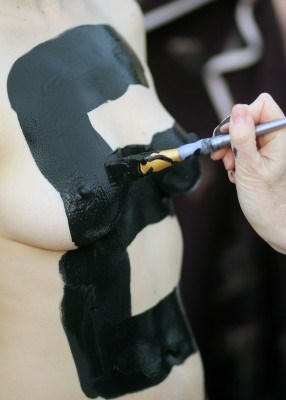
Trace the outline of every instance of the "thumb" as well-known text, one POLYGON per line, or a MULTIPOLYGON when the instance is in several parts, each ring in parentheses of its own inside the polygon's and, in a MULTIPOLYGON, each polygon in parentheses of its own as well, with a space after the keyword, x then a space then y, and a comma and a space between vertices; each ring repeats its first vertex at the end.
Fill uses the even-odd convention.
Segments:
POLYGON ((231 116, 230 125, 230 132, 231 142, 233 153, 235 158, 236 176, 240 169, 249 174, 252 170, 256 170, 259 163, 261 157, 258 151, 257 146, 255 131, 255 126, 253 118, 246 105, 237 105, 233 107, 231 116))

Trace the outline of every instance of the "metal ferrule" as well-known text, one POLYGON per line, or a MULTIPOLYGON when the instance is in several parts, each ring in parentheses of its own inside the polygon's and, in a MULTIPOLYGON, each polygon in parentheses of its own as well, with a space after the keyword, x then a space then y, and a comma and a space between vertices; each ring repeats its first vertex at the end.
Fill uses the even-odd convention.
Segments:
POLYGON ((219 149, 226 147, 230 144, 230 138, 229 134, 225 135, 221 135, 205 139, 202 142, 202 147, 201 154, 207 155, 219 149))

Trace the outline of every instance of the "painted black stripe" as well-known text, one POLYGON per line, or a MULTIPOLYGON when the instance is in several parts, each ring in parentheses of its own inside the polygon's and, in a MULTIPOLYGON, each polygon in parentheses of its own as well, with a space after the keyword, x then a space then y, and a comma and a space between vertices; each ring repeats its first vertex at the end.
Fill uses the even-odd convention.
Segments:
MULTIPOLYGON (((70 30, 54 39, 39 45, 16 61, 8 77, 8 93, 12 107, 17 113, 22 130, 37 165, 42 173, 59 192, 63 200, 72 236, 79 249, 65 253, 60 261, 60 271, 64 284, 64 294, 61 307, 63 324, 75 361, 83 391, 90 397, 102 396, 110 398, 149 387, 163 380, 173 366, 183 361, 195 348, 175 292, 142 315, 132 318, 130 291, 130 264, 126 249, 140 231, 146 226, 160 221, 172 213, 168 197, 183 193, 191 188, 198 178, 199 170, 197 162, 193 160, 169 171, 128 185, 111 186, 104 167, 106 159, 111 149, 90 124, 87 113, 105 102, 123 96, 130 84, 147 85, 143 69, 135 55, 123 40, 109 26, 95 26, 87 25, 70 30), (124 341, 127 351, 121 352, 124 341), (145 345, 139 350, 142 339, 145 345), (150 372, 156 364, 156 371, 150 372)), ((155 134, 151 144, 144 147, 148 150, 154 147, 176 147, 188 141, 185 133, 176 125, 166 131, 155 134)), ((123 148, 124 153, 136 152, 142 145, 123 148)))

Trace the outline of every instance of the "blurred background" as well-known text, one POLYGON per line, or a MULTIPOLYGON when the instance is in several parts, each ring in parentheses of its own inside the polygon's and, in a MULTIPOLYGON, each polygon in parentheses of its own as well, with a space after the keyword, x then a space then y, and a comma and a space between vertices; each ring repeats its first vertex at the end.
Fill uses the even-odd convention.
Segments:
MULTIPOLYGON (((273 250, 257 236, 243 216, 238 204, 234 185, 230 184, 221 163, 215 163, 207 157, 202 160, 203 173, 200 187, 191 195, 176 200, 176 207, 185 237, 185 251, 182 278, 182 293, 188 316, 202 354, 205 368, 207 389, 210 400, 286 400, 286 290, 286 258, 273 250)), ((148 60, 161 101, 181 125, 188 131, 197 133, 201 137, 210 136, 214 128, 223 117, 229 114, 233 103, 251 103, 261 92, 268 91, 286 112, 286 65, 285 61, 286 17, 286 0, 140 0, 144 12, 147 32, 148 60)))

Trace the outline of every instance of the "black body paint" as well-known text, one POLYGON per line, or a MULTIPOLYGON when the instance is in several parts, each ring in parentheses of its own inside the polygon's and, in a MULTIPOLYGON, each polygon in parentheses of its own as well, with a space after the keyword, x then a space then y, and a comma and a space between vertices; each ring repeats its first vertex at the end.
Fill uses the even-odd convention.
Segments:
POLYGON ((194 156, 195 155, 199 156, 201 153, 201 149, 200 148, 198 149, 194 152, 194 156))
POLYGON ((76 245, 85 245, 93 242, 107 233, 112 227, 111 221, 116 222, 122 203, 118 191, 112 189, 106 180, 103 162, 104 158, 111 150, 105 141, 94 130, 86 114, 109 100, 113 100, 123 95, 131 84, 147 85, 142 66, 127 44, 121 41, 112 29, 104 26, 85 26, 73 29, 53 40, 38 46, 15 63, 8 77, 8 93, 12 107, 17 113, 20 124, 36 163, 43 174, 61 194, 68 218, 72 238, 76 245), (108 212, 103 213, 102 208, 108 204, 108 212))
MULTIPOLYGON (((131 84, 147 85, 142 67, 133 52, 111 27, 86 25, 75 28, 48 42, 41 44, 15 62, 8 79, 8 92, 11 105, 17 113, 22 130, 35 160, 42 173, 60 193, 64 204, 73 240, 80 249, 67 252, 60 261, 60 270, 64 283, 64 294, 62 302, 62 321, 72 351, 82 388, 87 396, 93 398, 99 396, 111 398, 147 388, 160 382, 167 376, 173 365, 179 364, 188 356, 197 350, 183 313, 177 291, 172 293, 152 308, 137 316, 131 315, 130 282, 130 265, 127 250, 128 246, 146 225, 158 222, 172 213, 168 197, 182 194, 189 190, 198 179, 199 171, 198 160, 192 160, 146 179, 117 187, 110 186, 104 165, 111 149, 90 123, 87 113, 109 100, 122 96, 131 84)), ((152 148, 174 148, 189 141, 184 132, 176 125, 166 131, 155 134, 149 146, 127 146, 122 150, 125 155, 152 148)))
MULTIPOLYGON (((157 145, 160 146, 160 141, 163 135, 156 134, 154 137, 150 145, 137 145, 126 146, 126 148, 119 148, 110 154, 105 164, 106 170, 109 180, 112 185, 119 185, 139 179, 148 177, 154 173, 157 173, 179 162, 178 153, 173 151, 175 149, 170 149, 170 141, 166 146, 165 151, 155 150, 154 147, 154 141, 157 136, 161 138, 157 141, 157 145), (158 166, 154 168, 153 162, 157 161, 162 161, 165 163, 163 168, 159 169, 158 166), (167 150, 172 150, 173 156, 167 156, 167 150)), ((183 142, 187 136, 189 144, 192 140, 196 140, 196 136, 190 133, 186 135, 178 125, 179 124, 175 124, 171 132, 175 129, 178 135, 180 131, 180 137, 183 142)), ((192 182, 193 179, 193 172, 187 174, 192 182)), ((184 160, 192 160, 195 155, 191 155, 184 160)), ((164 132, 164 138, 167 134, 168 130, 164 132)))

